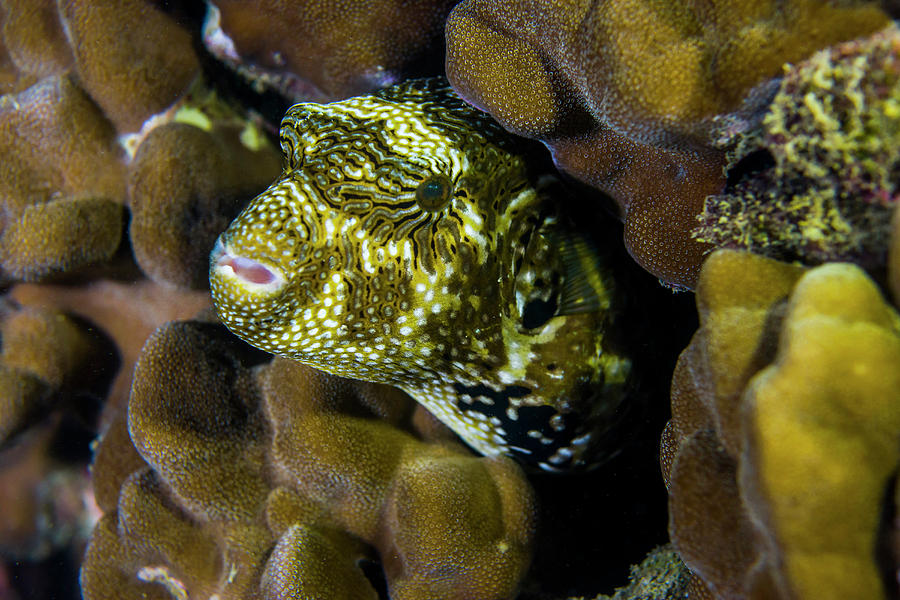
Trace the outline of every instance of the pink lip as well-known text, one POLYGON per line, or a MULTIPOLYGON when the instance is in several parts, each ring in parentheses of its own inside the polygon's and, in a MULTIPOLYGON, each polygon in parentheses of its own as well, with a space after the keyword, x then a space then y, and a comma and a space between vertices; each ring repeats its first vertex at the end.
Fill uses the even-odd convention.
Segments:
POLYGON ((281 274, 257 261, 237 255, 233 255, 226 250, 220 239, 217 241, 211 255, 214 268, 219 269, 229 268, 235 276, 247 283, 264 286, 271 285, 283 280, 281 274))

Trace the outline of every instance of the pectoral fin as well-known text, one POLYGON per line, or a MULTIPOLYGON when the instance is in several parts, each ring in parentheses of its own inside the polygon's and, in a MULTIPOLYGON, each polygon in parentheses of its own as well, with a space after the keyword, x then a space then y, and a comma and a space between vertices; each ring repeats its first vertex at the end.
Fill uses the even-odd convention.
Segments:
POLYGON ((603 310, 609 307, 609 295, 605 281, 606 276, 601 266, 600 256, 595 246, 582 235, 576 233, 558 232, 563 269, 563 282, 557 311, 557 315, 569 315, 603 310))

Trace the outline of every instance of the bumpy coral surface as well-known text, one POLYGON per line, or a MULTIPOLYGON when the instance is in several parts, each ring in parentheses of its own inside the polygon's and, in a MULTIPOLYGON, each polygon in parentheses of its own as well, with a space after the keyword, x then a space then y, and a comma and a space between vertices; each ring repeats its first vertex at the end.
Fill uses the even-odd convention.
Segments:
POLYGON ((74 0, 58 1, 59 12, 74 59, 79 82, 120 132, 137 132, 149 117, 166 109, 188 86, 198 73, 199 65, 192 47, 191 34, 153 3, 139 0, 120 0, 102 3, 87 3, 74 0), (124 37, 128 40, 127 44, 117 43, 124 37))
POLYGON ((111 415, 125 407, 131 388, 133 366, 147 337, 158 327, 171 320, 191 318, 210 308, 209 292, 197 290, 173 289, 169 286, 141 278, 121 280, 98 279, 77 284, 18 284, 9 290, 8 297, 26 309, 62 314, 67 319, 75 318, 111 341, 114 347, 111 352, 97 357, 96 364, 83 363, 99 371, 103 365, 119 366, 106 397, 105 413, 111 415))
POLYGON ((94 469, 98 503, 106 513, 94 532, 81 575, 85 598, 190 597, 217 594, 222 598, 275 597, 322 598, 377 598, 376 592, 357 564, 360 559, 380 560, 392 598, 512 598, 530 559, 534 509, 532 493, 516 464, 504 458, 475 458, 456 443, 421 440, 410 427, 414 414, 411 401, 396 389, 335 378, 285 360, 261 363, 266 357, 241 344, 218 325, 184 321, 163 327, 149 339, 138 362, 126 429, 123 421, 112 423, 98 451, 94 469))
POLYGON ((0 378, 0 489, 4 490, 0 523, 0 558, 9 562, 11 586, 27 598, 71 598, 78 592, 74 582, 88 526, 96 519, 88 481, 89 446, 100 424, 114 419, 127 400, 133 365, 143 340, 163 321, 193 316, 209 302, 208 294, 172 289, 172 285, 206 287, 208 246, 245 200, 261 189, 278 168, 278 153, 256 135, 243 108, 226 114, 199 107, 188 86, 200 73, 193 46, 199 45, 200 21, 191 32, 179 7, 140 0, 101 3, 10 0, 0 3, 0 215, 0 284, 3 288, 0 378), (154 129, 172 122, 166 144, 143 145, 154 129), (168 290, 147 281, 139 269, 168 285, 168 290), (136 266, 131 255, 152 245, 136 266), (210 162, 226 172, 193 168, 210 162), (186 169, 172 170, 173 158, 186 169))
POLYGON ((107 349, 104 339, 90 332, 89 328, 60 312, 6 305, 2 309, 0 327, 1 342, 0 359, 0 447, 7 445, 13 436, 38 419, 46 418, 48 412, 68 399, 100 389, 108 380, 109 373, 87 367, 99 361, 107 349))
MULTIPOLYGON (((655 440, 611 428, 619 456, 594 471, 565 478, 532 473, 533 493, 518 467, 506 459, 474 457, 440 422, 394 389, 340 380, 248 349, 217 325, 193 322, 168 325, 140 347, 160 323, 193 317, 210 305, 203 272, 213 236, 277 171, 278 153, 258 132, 272 131, 292 98, 340 98, 414 74, 441 76, 440 34, 449 2, 305 3, 255 3, 219 2, 219 29, 203 39, 204 3, 188 1, 0 0, 0 438, 0 597, 73 600, 88 527, 99 518, 81 574, 86 598, 151 597, 513 598, 591 596, 625 581, 626 564, 665 540, 665 499, 652 464, 655 440), (253 82, 250 87, 203 50, 202 44, 253 82), (541 540, 534 537, 535 494, 541 494, 541 540), (96 432, 104 432, 88 471, 96 432)), ((721 154, 707 137, 744 133, 774 86, 753 93, 746 112, 732 113, 763 63, 746 58, 778 55, 782 41, 802 56, 882 17, 853 0, 839 3, 713 3, 603 2, 590 6, 580 30, 575 6, 518 4, 508 30, 491 22, 451 23, 451 35, 497 34, 483 48, 501 48, 500 55, 469 53, 465 74, 451 44, 450 70, 473 81, 486 74, 512 110, 492 110, 508 126, 547 142, 568 171, 609 192, 653 234, 628 233, 635 254, 653 256, 652 244, 669 234, 671 255, 654 272, 689 272, 679 224, 694 218, 693 192, 721 185, 721 154), (593 62, 593 38, 615 51, 593 62), (522 76, 500 76, 515 59, 522 76)), ((879 547, 879 565, 898 564, 897 485, 871 536, 871 500, 884 477, 883 426, 862 435, 867 418, 840 420, 847 432, 828 440, 843 456, 865 449, 850 486, 831 488, 797 477, 844 513, 847 530, 808 525, 829 511, 787 484, 785 470, 798 471, 788 444, 817 448, 825 436, 808 436, 808 423, 832 424, 846 387, 810 378, 821 389, 835 389, 830 413, 801 398, 793 364, 820 365, 802 346, 837 320, 818 311, 792 334, 772 312, 717 345, 694 344, 693 354, 733 366, 735 397, 749 398, 747 380, 773 370, 751 396, 762 407, 752 439, 730 434, 745 418, 719 402, 707 434, 671 439, 666 471, 693 528, 677 527, 675 538, 694 571, 691 598, 742 589, 752 558, 763 557, 757 595, 789 583, 806 595, 804 557, 845 542, 833 557, 858 557, 832 569, 867 578, 873 561, 849 545, 879 547), (768 438, 776 417, 804 424, 768 438), (741 370, 741 347, 754 365, 741 370), (752 465, 745 485, 738 465, 752 465), (806 531, 821 533, 810 550, 806 531), (750 488, 766 501, 747 500, 750 488)), ((659 314, 628 322, 655 334, 645 348, 661 366, 670 364, 694 313, 672 308, 684 295, 658 302, 659 314)), ((852 348, 871 370, 876 343, 860 348, 829 332, 829 346, 852 348)), ((679 431, 693 432, 683 419, 705 415, 696 401, 675 403, 679 431)), ((465 2, 459 15, 501 14, 504 5, 465 2)), ((889 257, 889 282, 900 292, 900 244, 889 257)), ((684 584, 676 568, 644 590, 684 584)), ((441 204, 441 181, 420 196, 429 208, 441 204)), ((781 297, 789 294, 801 272, 787 267, 781 297)), ((645 382, 655 391, 664 385, 663 367, 645 382)), ((819 471, 838 481, 841 472, 826 460, 819 471)), ((851 383, 862 375, 828 366, 851 383)), ((758 271, 738 262, 730 268, 747 276, 758 271)), ((816 285, 804 300, 824 294, 816 285)), ((665 415, 645 413, 654 425, 665 415)), ((584 225, 595 226, 592 206, 584 225)))
POLYGON ((122 246, 123 229, 130 209, 130 241, 141 267, 156 280, 179 286, 206 287, 205 264, 208 247, 244 201, 256 192, 277 172, 278 155, 239 111, 208 99, 215 96, 198 84, 199 64, 193 50, 191 35, 171 14, 144 0, 125 0, 100 6, 74 2, 9 3, 2 12, 2 37, 9 56, 6 93, 0 100, 0 192, 0 271, 4 279, 35 281, 63 275, 108 262, 122 246))
POLYGON ((488 2, 466 0, 455 8, 448 22, 448 77, 464 98, 489 112, 511 131, 543 140, 550 147, 560 168, 613 196, 626 219, 625 242, 638 262, 669 283, 692 287, 706 247, 689 237, 706 196, 721 189, 723 157, 709 138, 709 119, 717 114, 735 111, 754 84, 780 74, 782 63, 802 59, 821 47, 876 31, 888 22, 875 2, 832 2, 801 0, 780 3, 719 1, 688 5, 676 1, 610 0, 588 4, 529 1, 488 2))
POLYGON ((889 248, 887 264, 888 276, 888 283, 892 292, 895 303, 900 305, 900 210, 895 208, 892 220, 891 231, 891 240, 889 248))
POLYGON ((670 532, 677 551, 715 598, 886 598, 897 591, 884 588, 889 579, 875 550, 887 524, 881 522, 884 511, 893 511, 891 490, 898 461, 896 441, 900 428, 900 318, 859 268, 843 263, 823 266, 809 271, 744 253, 718 251, 705 264, 697 292, 702 326, 678 363, 672 386, 673 417, 663 437, 662 460, 670 495, 670 532))
POLYGON ((104 361, 109 348, 107 341, 84 324, 59 312, 18 306, 6 299, 0 311, 0 464, 0 503, 4 508, 0 513, 0 555, 26 561, 39 560, 70 545, 75 547, 72 559, 81 550, 94 518, 85 466, 79 462, 83 455, 68 456, 55 450, 65 443, 76 428, 82 436, 84 427, 77 424, 78 419, 87 416, 103 396, 111 378, 114 361, 104 361))
POLYGON ((787 70, 760 128, 742 139, 730 159, 732 171, 749 170, 722 194, 708 198, 695 238, 717 246, 742 248, 783 260, 799 260, 809 264, 840 260, 856 262, 870 269, 880 269, 885 265, 892 210, 897 204, 897 174, 900 169, 900 32, 893 26, 870 38, 834 46, 787 70), (762 171, 752 168, 753 163, 768 166, 762 171))
POLYGON ((114 2, 99 3, 8 0, 2 8, 2 40, 10 59, 8 78, 15 81, 14 89, 23 89, 39 79, 73 72, 79 84, 98 105, 119 131, 132 132, 139 130, 146 119, 168 107, 183 92, 198 73, 199 65, 191 44, 191 35, 155 3, 142 0, 118 0, 114 2))
POLYGON ((232 126, 217 126, 210 123, 207 129, 183 122, 174 122, 154 128, 140 144, 128 174, 128 188, 132 218, 129 231, 137 263, 154 280, 182 287, 208 287, 208 256, 217 236, 237 214, 246 200, 266 185, 279 171, 279 155, 267 143, 254 150, 240 141, 241 130, 232 126), (171 217, 175 214, 184 216, 178 220, 171 217))
POLYGON ((50 77, 23 91, 0 98, 0 187, 3 199, 0 208, 0 266, 8 277, 32 280, 109 259, 120 245, 123 217, 123 171, 115 141, 115 132, 87 95, 68 77, 50 77))
POLYGON ((274 87, 294 101, 319 101, 340 99, 390 85, 410 76, 423 73, 422 67, 439 68, 444 20, 454 0, 379 0, 366 2, 309 0, 290 2, 276 0, 248 3, 238 0, 216 0, 209 5, 204 41, 211 52, 262 87, 274 87))

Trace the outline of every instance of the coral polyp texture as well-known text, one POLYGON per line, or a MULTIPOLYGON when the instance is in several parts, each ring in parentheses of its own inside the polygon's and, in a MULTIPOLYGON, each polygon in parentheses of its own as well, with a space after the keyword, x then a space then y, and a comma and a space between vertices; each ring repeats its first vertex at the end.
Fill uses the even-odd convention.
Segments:
POLYGON ((119 246, 124 220, 122 174, 125 166, 119 162, 114 130, 89 98, 69 77, 52 77, 40 81, 27 89, 0 99, 0 185, 3 198, 0 216, 0 266, 7 277, 35 280, 109 259, 119 246))
MULTIPOLYGON (((486 110, 512 132, 545 141, 561 169, 613 196, 625 221, 625 243, 637 261, 660 278, 674 285, 692 287, 707 247, 690 236, 706 196, 720 191, 725 182, 722 173, 724 154, 715 148, 710 119, 739 109, 754 85, 781 74, 782 63, 803 59, 822 47, 878 31, 889 21, 876 2, 833 2, 804 0, 776 3, 717 1, 688 5, 678 2, 627 0, 561 4, 533 0, 496 2, 465 0, 454 8, 447 25, 447 74, 456 90, 468 101, 486 110)), ((750 106, 766 98, 749 98, 750 106)))
POLYGON ((176 322, 159 329, 148 341, 137 364, 127 423, 113 422, 99 445, 93 469, 98 503, 105 513, 92 536, 80 578, 85 598, 201 597, 240 598, 378 598, 377 592, 358 565, 362 559, 380 562, 392 599, 512 598, 530 560, 534 518, 534 497, 520 469, 507 458, 476 458, 455 441, 423 440, 414 428, 416 405, 395 388, 337 378, 282 359, 272 361, 229 335, 222 326, 197 322, 176 322))
MULTIPOLYGON (((189 0, 0 0, 0 598, 15 600, 254 598, 534 600, 606 593, 627 580, 627 566, 666 540, 666 497, 654 461, 668 375, 696 322, 690 295, 670 295, 627 256, 616 208, 628 248, 641 265, 674 287, 693 287, 706 252, 724 245, 808 263, 853 260, 900 299, 900 216, 895 207, 898 36, 876 2, 603 0, 592 3, 426 0, 365 2, 189 0), (583 471, 565 476, 523 470, 522 463, 583 471), (329 374, 249 346, 225 326, 254 344, 336 373, 329 374), (209 283, 211 250, 214 292, 223 324, 215 321, 209 283)), ((809 268, 730 251, 710 255, 697 295, 702 327, 679 361, 661 459, 669 491, 672 547, 649 556, 615 598, 892 598, 899 563, 897 317, 862 271, 845 263, 809 268)))
POLYGON ((559 211, 551 176, 538 172, 514 139, 453 93, 442 78, 414 81, 335 104, 296 104, 286 115, 281 132, 286 168, 281 177, 248 205, 221 238, 211 258, 210 281, 219 316, 232 331, 260 348, 342 376, 396 385, 414 397, 477 450, 488 455, 507 454, 544 469, 561 470, 590 463, 602 445, 603 435, 618 420, 632 362, 616 348, 616 325, 625 297, 613 276, 611 244, 578 228, 574 215, 559 211))
POLYGON ((96 388, 98 380, 103 381, 103 371, 91 371, 87 367, 98 360, 106 349, 103 339, 91 333, 88 328, 60 312, 7 305, 0 308, 0 334, 2 341, 0 354, 0 448, 9 445, 14 436, 36 421, 47 417, 48 412, 80 393, 86 393, 96 388))
POLYGON ((145 279, 117 281, 106 279, 95 279, 77 284, 17 284, 8 291, 7 297, 25 309, 52 312, 86 324, 101 335, 108 337, 114 347, 109 354, 98 356, 90 367, 99 371, 104 364, 119 367, 106 398, 104 413, 114 414, 126 406, 130 388, 133 366, 146 339, 157 327, 171 320, 191 318, 210 308, 209 292, 204 290, 177 289, 145 279))
POLYGON ((250 4, 237 0, 216 0, 210 1, 203 41, 213 54, 262 88, 274 88, 293 100, 321 101, 334 100, 372 91, 420 73, 424 65, 439 68, 444 20, 453 4, 453 0, 378 0, 366 2, 348 2, 267 0, 250 4))
POLYGON ((154 280, 184 287, 204 288, 208 286, 208 254, 219 234, 237 214, 244 203, 277 175, 280 166, 277 152, 268 144, 252 149, 240 141, 242 130, 232 125, 209 124, 206 129, 185 122, 173 122, 154 128, 139 145, 128 175, 128 188, 132 218, 129 231, 136 259, 141 268, 154 280), (172 219, 172 214, 183 215, 181 219, 172 219))
POLYGON ((679 361, 672 383, 672 418, 663 435, 661 457, 670 497, 670 533, 676 549, 713 598, 888 598, 896 594, 895 565, 885 564, 878 550, 881 540, 896 526, 882 518, 895 510, 892 490, 899 459, 896 444, 900 426, 900 317, 861 269, 846 263, 834 263, 807 270, 746 253, 722 250, 713 254, 703 268, 698 288, 701 327, 679 361))
POLYGON ((75 2, 8 3, 1 12, 3 41, 11 59, 5 65, 6 95, 0 98, 0 186, 4 194, 0 208, 0 274, 6 280, 40 281, 83 271, 87 267, 107 264, 122 247, 124 224, 130 223, 129 239, 140 267, 154 280, 181 287, 206 287, 206 256, 216 236, 237 213, 241 205, 277 174, 279 156, 241 109, 226 104, 204 86, 190 32, 152 2, 127 0, 98 6, 75 2))
POLYGON ((106 3, 87 3, 74 0, 61 0, 57 5, 75 63, 78 80, 120 132, 134 132, 139 130, 147 119, 169 107, 186 89, 199 72, 198 60, 192 46, 191 34, 152 2, 129 0, 106 3), (128 44, 115 43, 122 36, 128 36, 128 44))
POLYGON ((199 72, 199 64, 192 47, 190 34, 171 17, 152 2, 141 0, 126 0, 97 4, 66 0, 62 2, 10 0, 2 8, 2 40, 10 58, 7 79, 15 81, 19 90, 44 77, 73 73, 78 82, 120 132, 137 132, 147 118, 166 109, 184 91, 199 72))
POLYGON ((73 429, 72 422, 103 397, 112 375, 114 361, 103 361, 109 349, 107 340, 88 326, 60 312, 19 306, 5 299, 0 312, 0 450, 0 503, 4 508, 0 513, 0 556, 26 561, 39 560, 69 547, 73 549, 72 560, 81 550, 94 519, 86 467, 76 458, 53 450, 66 442, 67 430, 73 429))
POLYGON ((900 305, 900 210, 895 209, 892 220, 890 239, 887 262, 887 274, 888 284, 892 292, 895 303, 900 305))
POLYGON ((722 194, 708 197, 695 238, 720 247, 742 248, 783 260, 797 260, 810 264, 839 260, 855 262, 870 270, 884 269, 889 241, 891 216, 898 199, 897 174, 900 169, 900 32, 893 26, 869 38, 845 43, 816 53, 813 57, 788 69, 759 129, 742 138, 730 157, 730 169, 748 171, 722 194))

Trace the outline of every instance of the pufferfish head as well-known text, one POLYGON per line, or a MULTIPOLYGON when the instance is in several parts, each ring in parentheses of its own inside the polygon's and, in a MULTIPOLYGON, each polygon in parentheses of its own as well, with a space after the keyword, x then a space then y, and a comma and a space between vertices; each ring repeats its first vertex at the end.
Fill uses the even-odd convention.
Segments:
POLYGON ((436 338, 442 319, 472 289, 497 286, 502 266, 496 251, 507 228, 500 221, 531 188, 522 158, 510 146, 510 137, 488 118, 459 99, 443 80, 418 80, 379 93, 325 105, 297 104, 287 112, 279 132, 286 163, 281 177, 249 204, 219 238, 211 255, 210 283, 220 319, 236 334, 261 349, 340 374, 380 381, 383 370, 412 371, 440 347, 416 342, 436 338))

